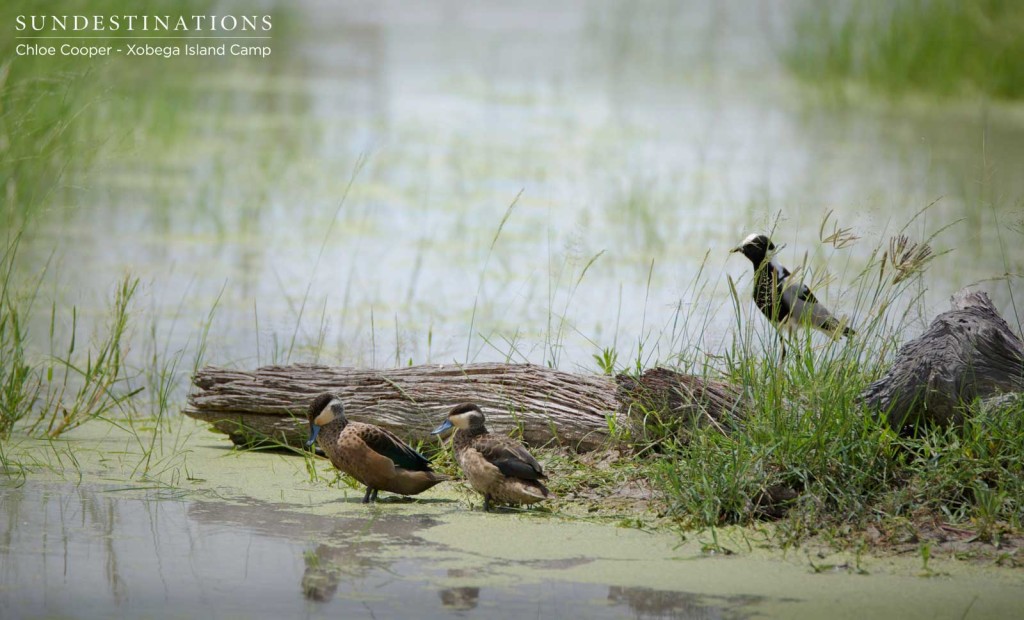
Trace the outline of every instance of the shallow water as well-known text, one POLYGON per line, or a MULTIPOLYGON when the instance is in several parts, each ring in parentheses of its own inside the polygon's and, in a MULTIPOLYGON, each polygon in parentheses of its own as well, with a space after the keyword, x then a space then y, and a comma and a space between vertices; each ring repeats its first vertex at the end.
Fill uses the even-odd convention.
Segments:
POLYGON ((711 535, 692 532, 685 541, 673 533, 634 529, 572 513, 572 505, 555 506, 553 512, 485 513, 459 483, 445 483, 413 502, 387 496, 376 506, 361 505, 362 490, 330 487, 330 465, 318 459, 318 480, 311 481, 302 458, 292 455, 228 450, 225 439, 188 422, 167 437, 165 449, 153 455, 147 481, 124 482, 146 457, 135 434, 96 421, 73 432, 70 440, 50 443, 21 438, 5 448, 5 456, 31 465, 32 473, 24 485, 0 485, 0 616, 7 618, 62 617, 320 617, 534 617, 652 618, 847 617, 953 618, 1012 617, 1024 604, 1024 577, 1019 570, 995 570, 940 557, 933 558, 924 577, 919 558, 859 558, 800 550, 786 554, 765 551, 755 530, 720 532, 721 546, 736 553, 726 556, 705 552, 711 535))
MULTIPOLYGON (((940 256, 921 282, 926 322, 960 286, 1023 270, 1024 123, 1018 107, 981 102, 893 105, 871 98, 844 103, 802 88, 781 70, 774 52, 786 41, 789 3, 701 2, 591 2, 289 3, 269 61, 140 64, 167 90, 125 87, 81 103, 97 116, 90 141, 66 147, 93 153, 87 164, 71 166, 38 210, 21 244, 17 278, 28 282, 50 261, 33 315, 31 361, 67 350, 74 305, 82 357, 122 271, 144 280, 132 317, 131 368, 156 373, 183 351, 170 404, 181 403, 204 317, 217 305, 204 361, 242 366, 312 360, 379 367, 412 363, 510 360, 594 369, 593 354, 614 346, 620 366, 640 355, 644 366, 716 350, 737 330, 726 279, 749 295, 749 264, 725 252, 753 230, 775 229, 787 265, 808 261, 836 278, 818 296, 856 324, 864 312, 850 283, 869 255, 929 203, 939 201, 907 230, 915 240, 956 221, 933 242, 940 256), (827 211, 863 238, 851 248, 832 251, 818 241, 818 227, 827 211), (57 309, 54 343, 46 342, 51 301, 57 309)), ((708 536, 623 529, 557 508, 554 514, 481 514, 457 485, 443 485, 418 502, 361 506, 359 491, 328 487, 325 466, 313 482, 296 456, 229 452, 225 441, 184 421, 186 439, 163 435, 152 462, 140 454, 141 443, 96 421, 74 432, 70 443, 16 439, 3 453, 31 469, 23 487, 5 479, 0 490, 0 617, 510 616, 676 618, 1013 617, 1024 604, 1021 574, 935 559, 928 578, 916 558, 866 558, 860 575, 855 557, 772 554, 734 531, 729 558, 703 553, 708 536), (809 564, 840 567, 816 574, 809 564)), ((1012 326, 1021 324, 1005 281, 983 283, 1012 326)), ((764 330, 759 313, 747 306, 740 320, 764 330)), ((150 380, 133 374, 131 388, 150 380)))
MULTIPOLYGON (((933 243, 940 256, 923 281, 925 322, 945 307, 949 294, 977 281, 1023 271, 1024 124, 1017 108, 981 102, 892 106, 872 98, 844 104, 799 86, 781 69, 776 53, 787 41, 791 3, 706 2, 649 2, 640 7, 594 2, 538 3, 449 2, 411 7, 406 3, 288 3, 270 60, 160 64, 177 93, 172 102, 144 97, 125 111, 114 97, 89 103, 105 111, 99 133, 131 138, 110 141, 86 169, 71 169, 22 248, 26 277, 53 253, 53 280, 41 290, 62 308, 77 304, 80 322, 96 323, 119 273, 128 269, 144 279, 140 333, 154 333, 158 351, 195 350, 197 326, 219 298, 207 359, 250 366, 268 362, 317 360, 375 366, 445 361, 521 361, 593 368, 592 355, 613 346, 622 365, 640 356, 647 364, 728 344, 738 323, 728 299, 727 277, 738 278, 740 295, 749 295, 749 264, 725 252, 751 231, 775 228, 787 265, 803 263, 836 277, 818 296, 857 325, 870 309, 859 305, 852 281, 868 256, 929 203, 939 201, 907 231, 915 240, 958 220, 933 243), (818 241, 819 226, 827 210, 862 239, 849 249, 833 250, 818 241), (504 214, 521 190, 522 195, 495 239, 504 214)), ((1006 281, 983 283, 1011 324, 1019 325, 1006 281)), ((70 318, 57 318, 58 350, 65 348, 70 318)), ((743 319, 764 330, 762 318, 747 305, 743 319)), ((50 318, 41 316, 36 333, 45 335, 50 318)))
POLYGON ((742 608, 757 597, 727 597, 576 582, 569 573, 560 579, 510 579, 495 576, 511 569, 528 573, 537 565, 549 576, 591 561, 583 558, 543 563, 488 561, 419 539, 417 534, 440 523, 428 515, 388 516, 388 506, 362 510, 371 517, 305 515, 288 506, 252 502, 241 504, 161 498, 158 492, 125 499, 124 492, 93 485, 32 485, 3 493, 6 512, 2 603, 4 617, 97 617, 113 612, 128 617, 291 617, 310 615, 353 617, 447 617, 471 611, 479 617, 580 616, 599 618, 643 617, 694 618, 743 617, 742 608))

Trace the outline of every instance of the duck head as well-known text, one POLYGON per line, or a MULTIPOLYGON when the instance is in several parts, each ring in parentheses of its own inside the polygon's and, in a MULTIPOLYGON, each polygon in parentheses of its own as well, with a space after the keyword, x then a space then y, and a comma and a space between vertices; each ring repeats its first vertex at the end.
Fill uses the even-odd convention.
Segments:
POLYGON ((313 445, 322 427, 331 423, 340 421, 342 426, 347 425, 347 419, 344 414, 343 402, 333 393, 324 393, 317 396, 310 405, 307 414, 310 427, 310 436, 305 445, 308 447, 313 445))
POLYGON ((765 260, 769 253, 775 251, 776 247, 767 236, 755 233, 746 237, 742 243, 730 251, 732 253, 741 253, 751 261, 756 269, 765 260))
POLYGON ((440 434, 453 427, 461 430, 476 429, 483 429, 485 420, 484 415, 479 406, 473 403, 463 403, 452 408, 448 414, 446 419, 442 424, 432 431, 432 435, 440 434))

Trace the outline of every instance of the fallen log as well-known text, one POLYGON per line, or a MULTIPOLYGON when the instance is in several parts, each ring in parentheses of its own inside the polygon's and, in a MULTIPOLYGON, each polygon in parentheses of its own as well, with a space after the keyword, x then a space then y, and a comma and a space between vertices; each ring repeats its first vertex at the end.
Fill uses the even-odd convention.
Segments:
POLYGON ((184 414, 208 422, 240 445, 268 439, 300 447, 307 436, 306 408, 316 394, 331 390, 340 397, 351 420, 374 423, 394 431, 408 441, 424 441, 453 405, 463 402, 476 402, 486 414, 491 431, 519 436, 528 444, 537 446, 555 443, 583 452, 632 438, 648 436, 643 430, 654 412, 661 426, 683 432, 693 424, 711 424, 724 430, 742 411, 740 390, 728 384, 657 368, 636 377, 576 374, 528 364, 483 363, 463 365, 427 365, 378 370, 310 365, 268 366, 251 371, 206 367, 197 372, 184 414))
POLYGON ((962 423, 966 408, 976 400, 996 398, 1005 393, 1024 391, 1024 344, 1011 330, 985 292, 970 292, 965 289, 954 295, 951 301, 952 309, 937 316, 922 335, 902 346, 893 365, 883 377, 869 385, 859 396, 863 403, 886 418, 893 431, 907 431, 925 425, 949 426, 962 423))

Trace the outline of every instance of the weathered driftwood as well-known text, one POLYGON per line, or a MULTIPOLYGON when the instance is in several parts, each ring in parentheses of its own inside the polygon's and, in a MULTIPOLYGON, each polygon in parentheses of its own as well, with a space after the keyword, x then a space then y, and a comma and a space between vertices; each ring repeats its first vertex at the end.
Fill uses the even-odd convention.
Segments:
POLYGON ((744 414, 742 392, 739 388, 727 383, 679 373, 665 368, 654 368, 637 377, 621 374, 616 377, 619 388, 616 398, 620 404, 620 410, 628 412, 629 428, 636 443, 651 442, 657 443, 667 434, 681 439, 693 425, 711 426, 725 433, 742 420, 744 414))
POLYGON ((946 425, 963 422, 964 407, 977 399, 987 399, 1003 393, 1024 391, 1024 344, 1010 329, 984 292, 970 292, 965 289, 954 295, 951 301, 953 309, 937 316, 924 334, 900 347, 895 362, 885 376, 868 386, 860 396, 868 406, 884 415, 894 431, 925 424, 946 425))
POLYGON ((473 401, 487 414, 489 428, 500 433, 520 432, 527 444, 542 445, 554 442, 583 452, 608 444, 612 428, 632 430, 656 407, 663 407, 660 416, 681 425, 710 422, 722 428, 738 413, 739 391, 727 385, 661 369, 647 372, 638 379, 569 373, 529 364, 472 364, 468 365, 429 365, 383 370, 371 370, 311 365, 270 366, 251 371, 206 367, 198 372, 184 414, 208 422, 240 444, 266 436, 298 447, 307 435, 306 408, 316 394, 332 390, 344 401, 349 418, 385 426, 410 441, 424 440, 455 403, 473 401))

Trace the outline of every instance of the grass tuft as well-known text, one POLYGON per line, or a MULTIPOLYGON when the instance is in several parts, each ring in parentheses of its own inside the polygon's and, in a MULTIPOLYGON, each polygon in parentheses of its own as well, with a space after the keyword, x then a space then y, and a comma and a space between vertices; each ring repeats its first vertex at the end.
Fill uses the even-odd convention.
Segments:
POLYGON ((77 332, 73 327, 65 356, 53 356, 46 375, 60 381, 46 381, 47 391, 41 416, 32 427, 33 431, 46 423, 45 434, 53 438, 91 419, 102 417, 122 408, 132 397, 141 392, 143 388, 120 390, 126 379, 126 356, 129 337, 129 308, 138 288, 139 280, 131 275, 125 275, 116 288, 110 311, 107 332, 96 347, 87 348, 83 359, 81 352, 75 356, 77 332))
MULTIPOLYGON (((913 242, 902 230, 887 243, 871 250, 869 263, 850 280, 849 291, 857 336, 834 343, 804 330, 787 344, 787 357, 781 358, 777 338, 759 335, 750 325, 760 314, 741 316, 748 292, 742 287, 731 287, 737 323, 736 337, 720 357, 725 366, 707 370, 707 378, 723 379, 740 387, 747 400, 748 412, 727 434, 715 427, 695 425, 685 433, 672 435, 657 411, 647 413, 644 423, 666 431, 659 437, 664 453, 655 457, 654 480, 664 494, 669 515, 687 527, 716 527, 728 524, 748 525, 762 519, 778 519, 780 543, 789 544, 829 532, 864 531, 869 526, 896 541, 910 529, 923 540, 936 523, 971 530, 979 540, 996 542, 1008 532, 1019 532, 1024 491, 1024 399, 1009 399, 999 406, 973 405, 967 422, 960 428, 926 429, 916 437, 901 437, 859 404, 859 393, 890 365, 902 335, 918 311, 920 279, 935 255, 931 249, 934 236, 913 242)), ((828 236, 823 222, 821 236, 834 242, 837 249, 854 244, 856 237, 838 226, 828 236)), ((825 275, 819 283, 808 281, 813 290, 824 288, 825 275)), ((835 540, 856 541, 836 534, 835 540)))
POLYGON ((26 355, 26 343, 28 339, 28 330, 26 318, 30 312, 33 298, 21 298, 14 292, 11 280, 16 254, 20 239, 20 234, 9 242, 0 260, 0 276, 2 280, 0 287, 0 357, 4 358, 0 366, 0 439, 7 439, 17 422, 29 415, 41 389, 41 383, 26 355))

